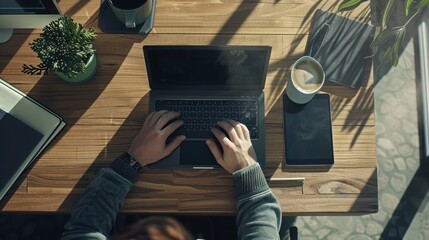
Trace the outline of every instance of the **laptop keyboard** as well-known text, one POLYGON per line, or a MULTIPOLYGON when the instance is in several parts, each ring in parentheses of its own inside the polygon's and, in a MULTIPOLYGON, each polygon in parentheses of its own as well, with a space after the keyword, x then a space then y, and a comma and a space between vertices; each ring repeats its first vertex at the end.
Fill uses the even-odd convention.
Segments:
POLYGON ((184 125, 172 134, 175 136, 183 134, 188 138, 212 138, 214 137, 210 130, 212 128, 217 126, 217 122, 226 119, 231 119, 243 123, 249 130, 250 138, 255 139, 259 137, 258 129, 257 110, 257 101, 248 99, 244 100, 191 100, 170 99, 166 100, 156 100, 155 105, 155 111, 163 110, 174 111, 182 113, 180 119, 184 120, 184 125))

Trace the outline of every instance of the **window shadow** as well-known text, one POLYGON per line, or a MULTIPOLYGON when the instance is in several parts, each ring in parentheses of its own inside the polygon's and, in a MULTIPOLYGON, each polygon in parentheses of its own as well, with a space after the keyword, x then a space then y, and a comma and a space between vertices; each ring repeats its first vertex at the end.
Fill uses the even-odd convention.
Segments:
POLYGON ((420 162, 420 166, 412 178, 407 188, 399 201, 397 206, 380 236, 380 239, 390 239, 390 230, 396 230, 400 239, 402 239, 408 230, 412 223, 417 213, 427 205, 428 200, 427 196, 429 189, 429 180, 427 176, 429 175, 429 160, 423 157, 420 162))
POLYGON ((360 212, 366 214, 377 213, 378 211, 378 202, 373 200, 378 199, 378 186, 377 171, 375 168, 368 181, 368 182, 363 183, 359 182, 355 187, 359 189, 361 193, 359 195, 356 199, 349 211, 352 212, 360 212), (373 204, 368 204, 371 203, 373 204))
POLYGON ((0 54, 1 52, 0 61, 0 76, 7 80, 13 78, 16 73, 16 69, 11 68, 6 66, 10 65, 8 64, 19 66, 23 63, 17 63, 17 59, 15 57, 20 49, 24 46, 29 48, 28 44, 26 43, 31 35, 32 31, 19 29, 20 30, 14 29, 14 32, 12 36, 8 41, 4 43, 0 43, 0 54))
POLYGON ((147 94, 141 98, 134 108, 126 118, 126 119, 109 141, 103 149, 98 155, 79 180, 68 195, 59 208, 58 211, 63 212, 68 212, 73 209, 79 198, 89 183, 94 179, 101 168, 108 167, 113 160, 123 152, 127 150, 131 143, 134 137, 140 129, 143 124, 143 120, 147 117, 147 110, 149 99, 149 94, 147 94))
MULTIPOLYGON (((74 16, 80 9, 84 8, 86 4, 89 4, 91 0, 79 0, 78 2, 74 4, 71 8, 66 11, 63 11, 63 14, 69 16, 74 16)), ((61 0, 57 0, 57 3, 60 4, 60 9, 62 4, 63 1, 61 0)))
MULTIPOLYGON (((261 0, 256 0, 251 2, 247 1, 242 1, 238 7, 223 26, 216 36, 209 45, 224 45, 228 44, 234 35, 240 27, 242 25, 255 9, 261 0)), ((274 0, 274 4, 278 3, 281 0, 274 0)))

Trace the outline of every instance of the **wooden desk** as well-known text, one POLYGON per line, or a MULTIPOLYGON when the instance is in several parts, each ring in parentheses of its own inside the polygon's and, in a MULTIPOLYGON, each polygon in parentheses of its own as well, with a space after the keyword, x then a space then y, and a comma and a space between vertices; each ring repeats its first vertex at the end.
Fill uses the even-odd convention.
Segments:
MULTIPOLYGON (((364 214, 377 212, 378 207, 373 92, 372 76, 368 68, 363 87, 355 91, 328 83, 322 90, 331 94, 335 153, 335 165, 327 172, 309 171, 294 171, 282 169, 284 151, 281 98, 287 82, 287 70, 291 63, 303 54, 312 17, 317 8, 335 11, 338 1, 251 0, 247 1, 224 1, 202 0, 194 1, 158 0, 155 17, 155 27, 149 35, 128 35, 106 34, 97 29, 98 37, 95 44, 98 60, 97 74, 91 81, 83 85, 68 85, 52 74, 45 76, 28 76, 20 72, 23 63, 37 64, 38 60, 28 45, 41 31, 18 30, 7 44, 0 45, 0 76, 65 118, 68 125, 32 167, 23 176, 0 204, 1 211, 34 212, 71 212, 79 196, 101 167, 107 166, 117 155, 126 150, 147 115, 149 91, 142 48, 145 44, 246 45, 272 45, 272 51, 268 75, 265 88, 267 148, 265 173, 267 177, 305 177, 305 183, 282 183, 270 184, 281 204, 284 215, 364 214)), ((232 177, 223 170, 158 171, 145 169, 127 198, 123 212, 218 215, 235 214, 235 204, 232 177)), ((80 23, 97 25, 99 1, 71 0, 60 0, 59 4, 63 11, 80 23)), ((348 15, 368 22, 369 7, 361 7, 348 15)))

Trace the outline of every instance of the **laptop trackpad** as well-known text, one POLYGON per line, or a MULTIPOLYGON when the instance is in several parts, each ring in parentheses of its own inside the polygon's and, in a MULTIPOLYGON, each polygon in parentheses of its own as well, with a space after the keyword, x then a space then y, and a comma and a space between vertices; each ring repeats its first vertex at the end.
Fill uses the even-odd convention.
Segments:
POLYGON ((219 166, 210 150, 204 141, 184 141, 180 146, 180 165, 199 166, 219 166))

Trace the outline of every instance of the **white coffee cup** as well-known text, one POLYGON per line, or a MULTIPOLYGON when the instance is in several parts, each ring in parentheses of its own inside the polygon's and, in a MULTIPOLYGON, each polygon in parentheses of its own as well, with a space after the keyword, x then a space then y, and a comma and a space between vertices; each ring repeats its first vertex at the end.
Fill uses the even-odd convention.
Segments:
POLYGON ((304 104, 310 101, 314 96, 322 87, 325 81, 325 74, 323 68, 319 62, 313 58, 309 56, 303 56, 296 61, 291 67, 290 71, 289 78, 286 88, 286 92, 289 98, 296 103, 300 104, 304 104))
POLYGON ((115 0, 108 0, 108 2, 115 15, 120 22, 124 23, 126 28, 134 28, 138 25, 144 23, 150 14, 151 13, 152 5, 152 1, 154 0, 147 0, 141 5, 137 7, 132 9, 125 8, 121 8, 118 6, 114 4, 115 0))

